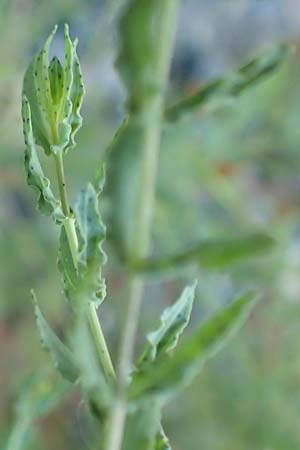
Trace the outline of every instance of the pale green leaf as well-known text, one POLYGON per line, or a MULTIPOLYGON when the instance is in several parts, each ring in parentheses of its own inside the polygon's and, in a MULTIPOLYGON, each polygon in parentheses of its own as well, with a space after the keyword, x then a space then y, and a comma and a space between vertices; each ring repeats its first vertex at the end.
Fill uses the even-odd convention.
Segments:
POLYGON ((22 103, 22 107, 23 129, 26 148, 25 149, 25 167, 27 175, 27 183, 38 191, 38 207, 41 212, 48 215, 51 215, 56 222, 60 222, 63 220, 64 216, 62 212, 60 201, 56 199, 50 187, 50 180, 45 176, 39 161, 36 150, 32 132, 31 111, 30 106, 26 97, 24 97, 22 103))
POLYGON ((21 387, 16 407, 16 416, 15 421, 11 428, 7 442, 4 450, 22 450, 30 448, 32 433, 33 429, 32 425, 34 421, 47 415, 59 405, 66 397, 69 393, 71 388, 70 384, 61 379, 59 380, 48 371, 43 369, 38 371, 25 382, 21 387))
POLYGON ((115 137, 109 149, 106 166, 107 170, 107 183, 105 189, 106 194, 109 200, 108 223, 108 227, 111 239, 117 252, 122 259, 129 256, 134 246, 135 230, 135 219, 138 206, 139 192, 142 181, 141 177, 142 161, 143 131, 142 125, 133 121, 129 123, 125 121, 115 137))
POLYGON ((89 299, 96 302, 98 306, 104 299, 106 294, 105 281, 102 275, 102 267, 106 261, 106 256, 102 247, 106 234, 106 228, 102 221, 99 209, 98 198, 97 193, 93 185, 89 183, 86 188, 81 191, 78 202, 75 209, 78 228, 80 236, 80 246, 79 251, 78 268, 80 277, 81 289, 88 293, 89 299))
POLYGON ((75 146, 75 136, 82 123, 82 118, 80 114, 80 110, 84 94, 84 89, 81 70, 78 58, 76 53, 77 39, 73 43, 70 38, 68 25, 65 25, 64 33, 65 43, 65 59, 64 68, 55 56, 49 64, 49 51, 52 40, 57 30, 57 26, 55 26, 44 46, 33 59, 28 68, 25 75, 23 85, 23 95, 27 97, 32 111, 32 124, 33 136, 36 143, 42 147, 47 155, 59 152, 66 152, 75 146))
POLYGON ((125 450, 153 450, 155 445, 160 428, 160 404, 157 400, 153 399, 145 402, 137 409, 128 413, 125 431, 124 441, 122 449, 125 450))
POLYGON ((136 216, 140 207, 140 187, 144 182, 144 150, 151 145, 158 146, 157 138, 147 145, 151 135, 160 136, 163 97, 165 90, 169 61, 168 54, 172 39, 174 27, 172 25, 176 10, 177 0, 151 0, 130 0, 122 11, 119 22, 119 50, 116 65, 126 89, 127 93, 127 101, 126 106, 128 117, 121 126, 108 152, 107 169, 108 178, 107 192, 110 206, 109 215, 109 227, 110 237, 121 259, 133 259, 136 248, 135 242, 136 234, 136 216), (162 45, 162 34, 164 37, 162 45))
POLYGON ((278 45, 243 65, 227 76, 221 77, 206 84, 193 94, 188 97, 181 100, 166 110, 165 115, 166 119, 172 121, 177 119, 188 113, 190 113, 197 109, 202 107, 215 98, 222 99, 238 96, 247 89, 253 86, 258 82, 263 80, 276 71, 287 58, 289 53, 289 49, 287 45, 278 45))
POLYGON ((238 297, 235 301, 218 312, 201 325, 187 341, 176 348, 170 357, 164 354, 159 357, 144 371, 140 371, 135 374, 130 389, 130 394, 131 398, 139 398, 146 395, 151 396, 155 395, 164 397, 173 394, 186 385, 196 376, 203 366, 207 359, 215 355, 228 341, 240 327, 245 320, 252 308, 255 301, 255 297, 251 291, 238 297))
POLYGON ((155 272, 161 272, 173 270, 189 264, 195 264, 201 267, 212 269, 219 269, 253 258, 264 255, 274 247, 275 241, 269 236, 263 233, 254 233, 252 234, 239 236, 232 238, 221 238, 201 241, 187 249, 174 254, 158 257, 148 259, 140 262, 135 262, 136 270, 148 273, 155 272))
POLYGON ((49 89, 49 83, 48 64, 45 64, 45 60, 48 56, 49 46, 57 29, 56 25, 46 42, 45 46, 33 59, 29 65, 24 77, 23 86, 23 96, 27 97, 30 104, 32 120, 33 135, 36 143, 44 148, 47 155, 51 154, 51 121, 52 111, 48 110, 49 102, 49 92, 46 91, 49 89), (43 75, 47 70, 47 74, 43 76, 43 75), (42 61, 42 64, 37 64, 42 61))
POLYGON ((53 360, 55 366, 62 376, 69 381, 73 383, 78 379, 80 374, 74 356, 67 346, 61 341, 53 331, 46 320, 42 314, 40 309, 37 303, 35 295, 32 290, 32 295, 34 302, 36 321, 37 325, 40 335, 42 345, 45 350, 49 352, 53 360))
POLYGON ((171 306, 164 310, 160 320, 161 322, 160 327, 156 330, 148 334, 147 337, 149 344, 141 358, 138 367, 146 364, 155 360, 155 358, 174 349, 176 346, 179 338, 189 321, 194 299, 196 283, 185 288, 177 301, 171 306))
POLYGON ((65 290, 67 297, 71 298, 76 291, 79 281, 79 275, 74 263, 66 233, 64 226, 62 224, 61 229, 59 243, 58 266, 60 272, 62 276, 63 281, 65 290))
POLYGON ((161 89, 161 84, 157 73, 160 68, 159 58, 161 53, 156 50, 161 47, 161 36, 163 24, 161 18, 162 16, 161 11, 163 7, 161 0, 130 0, 124 10, 119 22, 119 52, 117 60, 117 68, 128 91, 127 105, 131 115, 142 112, 146 106, 150 97, 157 94, 161 89))
POLYGON ((64 73, 63 68, 58 58, 54 56, 49 65, 49 76, 50 86, 52 98, 54 109, 54 115, 57 115, 58 109, 63 93, 63 87, 64 73))
POLYGON ((113 394, 111 388, 107 382, 106 382, 104 374, 99 364, 99 360, 95 350, 95 345, 91 338, 91 334, 87 322, 82 317, 78 317, 78 319, 73 333, 73 337, 72 341, 76 363, 80 369, 80 384, 83 390, 84 395, 90 408, 92 413, 102 422, 105 418, 109 409, 113 402, 113 394))
POLYGON ((162 427, 161 427, 159 432, 157 433, 155 442, 154 449, 152 450, 172 450, 168 439, 162 427))

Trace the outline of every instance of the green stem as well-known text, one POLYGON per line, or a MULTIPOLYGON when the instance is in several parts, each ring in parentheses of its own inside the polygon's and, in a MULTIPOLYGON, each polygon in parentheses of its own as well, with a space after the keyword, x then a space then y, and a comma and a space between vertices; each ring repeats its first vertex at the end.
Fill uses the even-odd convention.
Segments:
MULTIPOLYGON (((77 260, 78 242, 74 218, 70 216, 70 211, 66 187, 63 160, 63 156, 59 153, 55 155, 56 169, 59 190, 63 212, 66 217, 63 223, 65 229, 73 260, 75 267, 78 266, 77 260)), ((89 302, 89 307, 87 311, 87 316, 97 352, 107 380, 110 384, 115 379, 115 375, 112 363, 108 349, 97 313, 95 306, 92 302, 89 302)))
POLYGON ((24 447, 24 442, 30 426, 31 420, 32 419, 25 414, 21 414, 17 416, 17 420, 13 429, 10 435, 7 443, 6 450, 22 450, 24 447))
POLYGON ((91 330, 98 353, 102 363, 103 370, 107 380, 112 384, 114 384, 116 378, 115 373, 108 350, 100 323, 98 317, 95 305, 93 302, 89 302, 88 318, 91 330))
POLYGON ((63 158, 61 153, 60 152, 55 155, 56 170, 58 183, 59 192, 61 200, 63 213, 67 218, 70 216, 70 212, 68 198, 67 194, 65 176, 64 171, 63 158))
MULTIPOLYGON (((167 81, 171 57, 178 4, 178 0, 164 0, 161 12, 160 30, 161 34, 161 46, 157 49, 158 53, 156 72, 156 78, 161 87, 161 91, 149 98, 144 125, 143 159, 141 171, 141 181, 134 233, 135 238, 133 244, 134 258, 138 260, 147 257, 151 240, 151 231, 155 194, 155 184, 160 143, 165 89, 167 81)), ((129 281, 129 295, 127 316, 122 336, 117 375, 117 399, 110 418, 105 450, 120 450, 122 445, 127 408, 126 390, 134 352, 134 346, 138 324, 140 310, 144 291, 144 282, 140 275, 132 275, 129 281)))

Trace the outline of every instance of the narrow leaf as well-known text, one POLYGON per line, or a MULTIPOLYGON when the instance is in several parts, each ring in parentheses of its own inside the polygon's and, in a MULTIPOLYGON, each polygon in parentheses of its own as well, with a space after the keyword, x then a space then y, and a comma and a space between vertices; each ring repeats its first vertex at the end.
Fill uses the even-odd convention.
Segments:
POLYGON ((153 272, 162 272, 176 269, 188 264, 195 264, 201 267, 212 269, 218 269, 230 266, 236 263, 263 255, 273 248, 275 241, 268 235, 261 233, 246 235, 233 238, 229 238, 210 240, 205 240, 201 241, 187 249, 174 254, 156 258, 152 258, 139 262, 135 262, 135 266, 138 271, 150 273, 153 272))
POLYGON ((86 188, 81 191, 78 202, 76 206, 76 217, 81 239, 79 253, 79 272, 81 280, 81 288, 88 292, 90 300, 94 301, 99 305, 104 299, 106 294, 105 281, 102 275, 101 270, 106 261, 106 256, 102 247, 106 234, 106 229, 100 214, 98 202, 98 197, 95 188, 89 183, 86 188))
POLYGON ((213 99, 218 98, 225 99, 229 97, 234 97, 239 95, 249 88, 253 86, 258 82, 263 80, 275 72, 286 59, 289 53, 289 49, 287 45, 282 44, 275 47, 245 64, 227 76, 221 77, 208 83, 202 87, 192 95, 181 100, 166 110, 165 114, 166 120, 173 121, 188 113, 192 112, 196 109, 202 107, 213 99))
POLYGON ((137 372, 133 378, 130 390, 131 399, 146 395, 169 396, 190 382, 198 373, 207 359, 215 355, 227 342, 240 327, 245 320, 254 304, 255 297, 251 291, 240 296, 232 303, 217 313, 203 324, 186 342, 182 344, 173 352, 171 356, 162 355, 154 361, 150 369, 148 366, 146 371, 137 372))
POLYGON ((131 120, 130 123, 124 122, 114 139, 108 151, 108 156, 106 165, 107 169, 107 184, 105 190, 107 196, 109 200, 108 223, 108 227, 111 239, 117 252, 121 259, 132 256, 130 254, 134 246, 135 232, 135 217, 138 206, 139 190, 142 182, 141 178, 142 162, 143 130, 142 125, 131 120))
POLYGON ((78 318, 73 335, 73 347, 77 365, 80 369, 80 383, 85 397, 91 409, 91 412, 102 422, 105 418, 109 409, 113 402, 113 397, 111 388, 107 383, 103 371, 99 366, 98 359, 95 353, 95 348, 86 322, 83 317, 78 317, 78 318))
POLYGON ((82 118, 80 114, 80 110, 84 94, 84 88, 79 60, 76 53, 77 41, 72 42, 69 35, 69 27, 65 23, 64 32, 65 45, 64 68, 55 56, 49 64, 49 52, 51 43, 57 30, 57 26, 55 26, 44 46, 33 59, 28 68, 25 75, 23 85, 23 95, 27 97, 29 103, 32 111, 32 131, 35 142, 42 147, 47 155, 54 154, 60 152, 66 152, 75 146, 75 136, 82 123, 82 118))
POLYGON ((135 245, 136 231, 136 216, 140 207, 140 186, 144 183, 143 174, 145 165, 144 160, 148 139, 152 139, 151 146, 153 151, 157 147, 163 118, 162 111, 168 71, 170 59, 169 54, 173 36, 178 0, 129 0, 123 9, 120 17, 118 29, 119 33, 119 49, 116 66, 126 89, 127 97, 126 108, 128 115, 109 149, 107 162, 108 180, 107 192, 110 206, 109 217, 109 224, 110 236, 115 249, 121 259, 132 259, 137 246, 135 245))
POLYGON ((23 130, 26 148, 25 149, 25 167, 27 175, 27 183, 38 191, 38 207, 41 212, 48 215, 51 215, 56 222, 60 222, 63 220, 64 216, 62 212, 60 201, 55 198, 50 186, 50 181, 44 174, 38 158, 34 142, 32 130, 31 111, 29 103, 26 97, 24 97, 22 103, 23 130))
POLYGON ((78 286, 79 280, 79 275, 74 263, 69 244, 64 226, 61 226, 61 229, 59 243, 58 268, 62 276, 64 286, 67 297, 71 298, 78 286))
POLYGON ((166 309, 164 311, 160 319, 161 323, 160 327, 156 330, 148 334, 147 339, 148 337, 149 345, 142 356, 138 366, 143 365, 146 363, 154 361, 156 357, 168 352, 176 347, 179 338, 189 321, 194 299, 196 283, 185 288, 180 297, 173 305, 166 309))
POLYGON ((75 361, 74 356, 70 350, 66 346, 57 336, 50 327, 46 320, 42 314, 40 309, 37 303, 36 296, 32 290, 32 296, 34 303, 36 320, 41 339, 41 342, 44 349, 49 352, 53 360, 55 366, 64 378, 73 383, 79 378, 79 371, 75 361))

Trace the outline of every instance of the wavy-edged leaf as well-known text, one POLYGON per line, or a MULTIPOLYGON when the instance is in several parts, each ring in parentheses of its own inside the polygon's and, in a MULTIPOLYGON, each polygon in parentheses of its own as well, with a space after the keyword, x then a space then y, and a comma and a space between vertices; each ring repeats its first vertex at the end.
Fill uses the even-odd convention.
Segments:
POLYGON ((76 39, 73 44, 73 81, 71 89, 70 98, 72 104, 72 108, 70 120, 71 126, 70 143, 69 141, 68 149, 74 148, 76 144, 75 137, 82 124, 82 117, 80 113, 81 108, 85 92, 83 81, 82 72, 78 56, 76 50, 78 42, 76 39))
POLYGON ((76 382, 80 375, 74 356, 67 346, 61 341, 53 331, 46 320, 42 314, 37 302, 36 297, 34 292, 32 290, 32 296, 34 303, 35 313, 37 326, 39 331, 42 345, 45 350, 49 352, 53 360, 55 366, 62 376, 66 379, 72 383, 76 382))
POLYGON ((64 68, 55 56, 49 64, 49 49, 53 38, 57 29, 56 25, 41 51, 34 57, 27 70, 24 78, 23 87, 23 94, 28 98, 32 111, 32 121, 33 135, 36 143, 42 146, 47 155, 60 152, 66 152, 75 146, 75 136, 82 123, 82 118, 80 114, 80 110, 85 90, 84 89, 80 64, 76 53, 77 41, 72 42, 69 35, 69 28, 66 23, 64 28, 65 48, 65 55, 64 68))
POLYGON ((263 233, 255 233, 247 235, 240 236, 233 238, 206 240, 201 241, 187 249, 171 255, 167 255, 162 257, 152 258, 136 263, 135 266, 137 270, 147 273, 156 272, 161 272, 173 270, 188 264, 195 264, 205 268, 214 269, 224 268, 242 261, 260 256, 271 250, 274 246, 275 242, 273 238, 263 233))
POLYGON ((51 130, 52 112, 50 107, 49 89, 50 85, 49 81, 48 62, 44 62, 48 57, 49 47, 58 27, 55 26, 47 40, 44 47, 33 59, 29 65, 24 77, 23 86, 23 95, 29 100, 32 117, 32 125, 35 142, 42 147, 47 155, 51 155, 51 130))
POLYGON ((195 295, 196 282, 194 284, 185 288, 177 301, 165 310, 161 316, 160 321, 161 323, 158 329, 148 334, 147 337, 149 343, 141 358, 138 366, 146 364, 155 360, 155 358, 174 349, 176 346, 179 338, 189 321, 195 295))
POLYGON ((132 399, 136 399, 146 395, 147 396, 169 397, 191 381, 200 371, 207 359, 215 355, 228 341, 240 327, 247 317, 255 302, 256 296, 251 292, 247 292, 239 297, 233 302, 214 315, 201 325, 188 340, 176 348, 171 356, 162 355, 154 361, 150 368, 147 365, 147 370, 138 372, 134 375, 130 389, 130 395, 132 399))
POLYGON ((99 209, 98 198, 97 193, 93 185, 89 183, 86 188, 81 191, 78 202, 76 206, 76 216, 78 228, 80 235, 79 261, 78 269, 80 277, 81 289, 88 293, 90 300, 95 301, 98 306, 104 300, 106 293, 105 282, 101 270, 106 261, 106 256, 102 247, 106 234, 106 228, 102 221, 99 209))
POLYGON ((41 212, 48 215, 51 215, 56 222, 61 222, 64 217, 61 206, 61 202, 57 199, 55 197, 50 187, 50 180, 45 176, 39 161, 36 150, 32 132, 31 111, 29 103, 25 96, 22 101, 22 113, 24 137, 26 147, 25 150, 25 167, 27 175, 27 183, 38 191, 38 207, 41 212))
MULTIPOLYGON (((61 226, 61 229, 59 243, 58 266, 60 272, 62 276, 64 286, 67 297, 71 298, 78 286, 79 280, 79 276, 78 271, 74 264, 74 260, 71 252, 65 228, 65 226, 61 226)), ((71 218, 66 220, 72 220, 71 218)))
POLYGON ((253 59, 236 70, 227 76, 221 77, 206 84, 193 94, 177 102, 166 110, 165 114, 166 120, 173 121, 188 113, 192 112, 196 109, 202 107, 213 99, 218 98, 225 98, 238 96, 247 89, 253 86, 258 82, 263 80, 275 72, 286 59, 289 53, 289 48, 286 44, 281 44, 265 52, 261 55, 253 59))

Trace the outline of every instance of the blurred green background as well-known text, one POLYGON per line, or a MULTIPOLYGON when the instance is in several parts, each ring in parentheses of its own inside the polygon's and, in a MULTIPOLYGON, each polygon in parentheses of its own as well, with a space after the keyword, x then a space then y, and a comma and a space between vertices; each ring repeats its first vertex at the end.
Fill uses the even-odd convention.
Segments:
MULTIPOLYGON (((261 293, 261 300, 248 322, 229 347, 210 363, 189 388, 165 410, 165 426, 174 450, 291 450, 300 448, 300 250, 300 56, 298 50, 300 23, 300 6, 296 0, 182 0, 168 96, 168 102, 190 92, 207 80, 220 75, 244 62, 263 48, 282 41, 290 42, 293 49, 288 60, 277 73, 234 100, 212 105, 200 113, 165 128, 159 166, 156 212, 153 233, 154 250, 172 251, 201 238, 232 234, 259 228, 269 232, 276 240, 276 247, 270 255, 222 272, 200 271, 192 274, 187 272, 165 279, 149 279, 142 314, 139 345, 143 345, 145 332, 156 326, 158 313, 176 298, 185 281, 196 275, 199 280, 192 326, 225 303, 242 287, 255 286, 261 293)), ((43 42, 54 24, 69 23, 72 37, 79 36, 79 53, 87 92, 83 109, 83 127, 78 135, 78 148, 66 158, 66 172, 72 200, 90 177, 123 116, 124 91, 113 66, 117 43, 115 19, 121 0, 0 0, 0 299, 0 449, 14 423, 16 401, 25 379, 42 366, 48 366, 48 357, 40 348, 29 293, 31 287, 35 287, 43 309, 58 333, 63 334, 68 314, 56 268, 57 232, 54 225, 35 211, 35 193, 26 186, 23 165, 23 150, 20 111, 22 77, 30 58, 43 42)), ((85 411, 77 392, 73 392, 46 417, 35 422, 32 450, 89 449, 89 426, 85 411)), ((107 247, 109 262, 106 267, 108 297, 102 309, 103 322, 112 354, 116 356, 119 336, 126 307, 124 292, 125 279, 112 251, 107 247)), ((61 25, 53 50, 62 55, 63 38, 61 25)))

